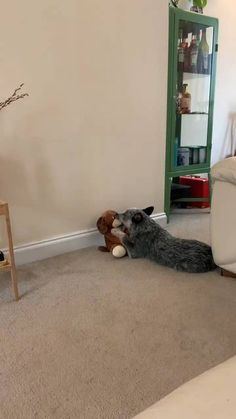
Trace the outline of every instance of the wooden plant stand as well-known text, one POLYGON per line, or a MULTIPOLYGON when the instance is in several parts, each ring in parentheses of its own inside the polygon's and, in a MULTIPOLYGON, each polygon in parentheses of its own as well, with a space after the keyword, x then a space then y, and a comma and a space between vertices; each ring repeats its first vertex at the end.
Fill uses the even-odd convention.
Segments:
POLYGON ((10 271, 11 273, 12 288, 16 302, 19 298, 18 287, 17 280, 15 263, 13 245, 12 235, 11 228, 10 217, 9 212, 8 203, 1 201, 0 202, 0 216, 4 216, 5 218, 6 227, 8 240, 9 262, 9 263, 5 265, 0 267, 0 272, 10 271))

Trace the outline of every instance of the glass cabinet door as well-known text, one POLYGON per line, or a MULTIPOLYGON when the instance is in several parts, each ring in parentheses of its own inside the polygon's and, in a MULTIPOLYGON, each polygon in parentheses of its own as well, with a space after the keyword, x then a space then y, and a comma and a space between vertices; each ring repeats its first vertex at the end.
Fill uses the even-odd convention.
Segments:
POLYGON ((176 92, 174 96, 176 102, 175 135, 173 147, 173 166, 176 168, 183 168, 183 166, 203 165, 207 163, 208 156, 209 120, 211 113, 211 100, 212 62, 214 43, 214 28, 215 27, 180 19, 176 21, 177 27, 178 39, 176 55, 176 77, 174 81, 176 92))

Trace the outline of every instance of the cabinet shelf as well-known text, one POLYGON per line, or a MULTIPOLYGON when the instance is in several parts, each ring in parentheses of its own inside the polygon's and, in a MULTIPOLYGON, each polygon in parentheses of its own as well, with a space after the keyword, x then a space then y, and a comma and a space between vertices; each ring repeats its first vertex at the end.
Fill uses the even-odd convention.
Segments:
POLYGON ((183 113, 182 114, 180 113, 175 114, 180 117, 184 116, 199 115, 208 115, 208 113, 206 112, 192 112, 188 113, 183 113))
POLYGON ((210 200, 210 198, 200 197, 196 198, 191 197, 187 198, 180 198, 172 200, 172 202, 181 203, 185 203, 186 201, 186 203, 190 202, 194 203, 203 202, 209 202, 210 200))
POLYGON ((178 74, 183 76, 183 78, 185 74, 188 75, 197 76, 206 77, 210 77, 211 75, 210 73, 194 72, 188 71, 184 71, 178 70, 178 74))

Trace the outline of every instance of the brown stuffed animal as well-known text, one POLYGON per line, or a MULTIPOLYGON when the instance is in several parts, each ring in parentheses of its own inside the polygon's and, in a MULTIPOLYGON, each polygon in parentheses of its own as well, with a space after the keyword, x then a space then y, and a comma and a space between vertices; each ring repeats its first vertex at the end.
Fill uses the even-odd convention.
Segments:
POLYGON ((106 246, 100 246, 98 250, 106 252, 111 252, 115 258, 121 258, 125 256, 127 252, 126 251, 125 247, 122 245, 120 239, 115 236, 111 233, 111 229, 114 228, 118 228, 121 224, 117 218, 116 220, 116 216, 117 214, 115 211, 111 210, 107 210, 107 211, 103 213, 101 217, 97 220, 97 227, 100 233, 104 235, 106 246))

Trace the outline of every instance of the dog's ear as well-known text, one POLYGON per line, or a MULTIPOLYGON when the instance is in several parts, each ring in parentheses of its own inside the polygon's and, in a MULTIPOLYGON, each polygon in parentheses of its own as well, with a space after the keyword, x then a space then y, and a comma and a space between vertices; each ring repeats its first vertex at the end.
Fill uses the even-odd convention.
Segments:
POLYGON ((132 222, 135 224, 138 224, 143 221, 143 216, 141 212, 136 213, 132 218, 132 222))
POLYGON ((97 221, 97 227, 100 233, 104 235, 105 234, 108 232, 108 228, 104 219, 104 217, 100 217, 97 221))
POLYGON ((147 214, 149 216, 153 213, 154 209, 154 206, 149 206, 151 207, 148 207, 142 210, 146 213, 144 214, 147 214))

